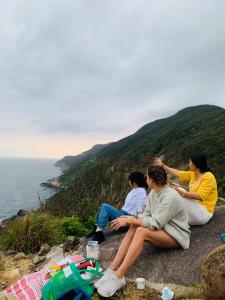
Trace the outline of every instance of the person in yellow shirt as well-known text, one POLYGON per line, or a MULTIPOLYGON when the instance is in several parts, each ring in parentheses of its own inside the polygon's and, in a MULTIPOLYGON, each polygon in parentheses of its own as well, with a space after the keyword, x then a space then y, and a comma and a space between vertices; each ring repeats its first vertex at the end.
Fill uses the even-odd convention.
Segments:
POLYGON ((154 163, 161 166, 169 173, 174 176, 178 178, 180 182, 189 182, 189 191, 186 190, 180 187, 175 187, 176 191, 183 197, 188 213, 190 225, 201 225, 205 224, 212 218, 218 197, 217 186, 216 180, 213 174, 209 168, 207 162, 206 156, 202 153, 198 153, 191 156, 189 162, 189 171, 181 171, 170 167, 164 164, 160 158, 155 158, 154 163))

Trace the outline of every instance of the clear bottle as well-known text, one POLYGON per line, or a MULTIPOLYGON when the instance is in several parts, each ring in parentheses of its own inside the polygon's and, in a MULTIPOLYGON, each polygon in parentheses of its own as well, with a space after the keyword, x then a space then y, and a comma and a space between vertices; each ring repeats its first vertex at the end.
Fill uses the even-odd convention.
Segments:
POLYGON ((86 257, 94 258, 98 260, 99 260, 100 256, 100 250, 99 246, 98 241, 89 241, 86 246, 86 257))

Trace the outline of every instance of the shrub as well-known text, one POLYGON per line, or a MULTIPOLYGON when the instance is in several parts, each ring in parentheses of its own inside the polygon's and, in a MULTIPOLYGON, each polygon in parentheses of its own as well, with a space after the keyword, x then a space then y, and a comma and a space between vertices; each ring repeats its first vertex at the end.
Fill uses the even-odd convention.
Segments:
POLYGON ((78 218, 70 217, 64 217, 61 221, 62 229, 63 227, 63 233, 68 236, 71 235, 80 237, 85 235, 86 233, 87 235, 87 230, 83 224, 82 224, 78 218))
POLYGON ((92 215, 91 217, 90 215, 84 223, 86 228, 90 229, 94 229, 93 228, 96 223, 97 217, 96 215, 92 215))
POLYGON ((19 219, 8 224, 0 237, 0 250, 12 250, 20 252, 29 253, 34 253, 38 251, 43 243, 47 243, 52 246, 53 245, 59 244, 65 241, 66 237, 63 232, 61 224, 59 218, 53 216, 46 213, 30 213, 19 219))

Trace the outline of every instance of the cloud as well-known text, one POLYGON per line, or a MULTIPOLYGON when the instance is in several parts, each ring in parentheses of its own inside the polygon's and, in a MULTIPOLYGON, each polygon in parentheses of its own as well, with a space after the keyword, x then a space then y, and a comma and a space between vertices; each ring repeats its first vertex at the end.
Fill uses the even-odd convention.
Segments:
POLYGON ((159 0, 89 1, 83 0, 71 1, 49 0, 43 1, 14 0, 0 3, 0 88, 1 92, 0 97, 0 128, 14 128, 19 132, 31 131, 35 134, 59 134, 59 143, 61 134, 103 134, 117 137, 122 134, 127 135, 146 123, 173 113, 186 106, 208 103, 223 106, 225 93, 224 85, 225 77, 225 44, 223 38, 225 34, 225 1, 201 0, 197 2, 193 0, 171 0, 167 1, 159 0))

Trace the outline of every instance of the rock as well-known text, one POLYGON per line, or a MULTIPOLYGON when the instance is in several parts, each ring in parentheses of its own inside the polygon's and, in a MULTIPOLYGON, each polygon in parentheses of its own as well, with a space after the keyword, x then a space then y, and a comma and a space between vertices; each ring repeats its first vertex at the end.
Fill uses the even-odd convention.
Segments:
POLYGON ((63 252, 63 244, 57 246, 53 246, 49 252, 48 252, 46 256, 46 260, 48 260, 48 265, 50 265, 54 264, 59 261, 65 258, 65 256, 63 252))
POLYGON ((207 257, 204 262, 202 266, 202 270, 201 277, 203 286, 204 294, 207 300, 208 299, 225 299, 225 245, 221 245, 212 251, 207 257))
POLYGON ((14 258, 15 261, 19 260, 27 258, 26 257, 26 256, 22 251, 21 253, 17 253, 14 258))
POLYGON ((45 256, 41 256, 37 255, 33 258, 32 262, 35 266, 36 265, 44 261, 45 260, 45 256))
POLYGON ((49 245, 46 243, 42 245, 39 252, 38 253, 39 256, 41 256, 48 253, 49 252, 51 248, 50 245, 49 245))
POLYGON ((26 212, 28 211, 21 209, 17 212, 17 216, 20 217, 24 216, 28 213, 26 212))
POLYGON ((32 260, 34 256, 32 253, 29 253, 26 257, 27 259, 31 259, 32 260))
POLYGON ((6 270, 8 271, 3 274, 4 281, 8 281, 17 280, 20 274, 19 270, 20 269, 16 268, 12 270, 6 270))
POLYGON ((78 244, 79 243, 79 239, 77 237, 73 236, 68 236, 68 237, 64 244, 63 245, 63 250, 64 254, 66 252, 68 252, 75 249, 75 248, 78 244))
POLYGON ((15 296, 11 294, 9 294, 5 292, 0 292, 0 299, 3 300, 18 300, 18 297, 15 296))
MULTIPOLYGON (((166 250, 154 248, 150 244, 146 243, 143 252, 139 258, 130 269, 126 275, 127 278, 133 280, 139 277, 144 277, 148 282, 153 283, 185 285, 189 285, 195 283, 200 284, 201 265, 208 254, 216 247, 222 244, 220 237, 224 231, 225 225, 225 206, 216 207, 215 213, 211 221, 207 224, 203 226, 193 226, 191 229, 192 234, 190 248, 186 250, 176 249, 178 250, 166 250)), ((100 244, 100 261, 103 268, 104 269, 108 267, 119 246, 124 235, 110 229, 105 229, 106 241, 100 244)), ((78 253, 82 255, 86 253, 85 247, 88 240, 84 239, 79 249, 78 253)))

